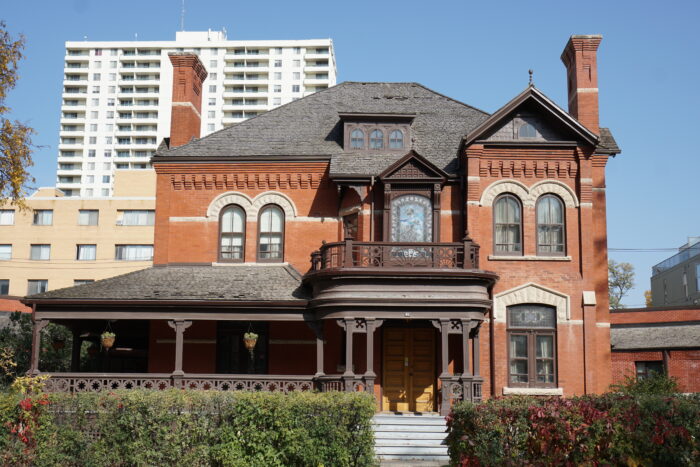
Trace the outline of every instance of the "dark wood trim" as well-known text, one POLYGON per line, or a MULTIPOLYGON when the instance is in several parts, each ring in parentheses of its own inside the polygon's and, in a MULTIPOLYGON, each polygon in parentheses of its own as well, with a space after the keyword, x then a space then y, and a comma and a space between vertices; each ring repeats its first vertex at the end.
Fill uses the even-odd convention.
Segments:
POLYGON ((308 321, 316 318, 310 313, 305 311, 281 310, 277 312, 262 312, 250 311, 235 313, 230 312, 226 313, 221 312, 193 311, 156 310, 146 311, 108 310, 74 310, 36 311, 37 319, 44 320, 103 320, 107 319, 128 320, 176 320, 209 321, 301 321, 308 321))
MULTIPOLYGON (((507 367, 506 376, 506 386, 511 387, 542 388, 554 388, 558 387, 558 356, 557 321, 556 310, 554 314, 555 323, 553 328, 511 328, 510 306, 506 311, 506 353, 507 357, 506 362, 507 367), (511 355, 511 348, 510 339, 511 335, 523 335, 527 336, 528 368, 528 383, 520 383, 511 381, 511 373, 510 369, 511 355), (537 335, 552 336, 553 366, 553 383, 539 383, 536 381, 537 375, 536 339, 537 335)), ((547 306, 549 309, 554 307, 547 306)))
POLYGON ((478 140, 473 142, 476 144, 482 144, 486 147, 544 147, 551 148, 555 147, 568 148, 574 148, 579 146, 579 143, 575 141, 539 141, 517 140, 491 141, 493 140, 478 140))
MULTIPOLYGON (((256 258, 257 262, 268 263, 279 263, 284 262, 286 216, 284 210, 277 204, 270 203, 261 207, 258 213, 257 229, 256 258), (282 216, 281 227, 281 232, 279 232, 281 237, 280 249, 281 249, 279 258, 261 258, 260 242, 261 236, 261 218, 267 209, 273 208, 273 207, 279 210, 282 216)), ((276 235, 278 232, 268 232, 276 235)))
POLYGON ((563 110, 557 106, 533 86, 530 86, 501 108, 494 113, 485 121, 463 138, 463 146, 467 146, 473 143, 481 136, 490 130, 494 126, 506 118, 517 108, 529 100, 533 101, 545 110, 567 128, 580 136, 584 141, 593 146, 598 145, 599 137, 589 130, 563 110))
POLYGON ((230 204, 225 206, 220 210, 219 215, 217 254, 218 261, 228 263, 240 263, 245 262, 245 248, 246 242, 247 220, 247 214, 244 208, 237 204, 230 204), (224 259, 222 256, 222 239, 223 241, 222 233, 222 219, 223 215, 228 209, 232 209, 235 211, 236 208, 240 209, 243 214, 243 228, 240 234, 242 236, 241 257, 237 259, 224 259))
POLYGON ((267 308, 296 308, 303 309, 309 301, 303 299, 295 300, 246 301, 222 300, 157 300, 121 299, 117 300, 103 299, 69 299, 25 298, 21 302, 25 304, 50 305, 63 306, 67 305, 88 306, 100 305, 105 306, 124 306, 131 307, 135 305, 143 307, 153 306, 154 307, 177 307, 177 306, 190 308, 194 307, 221 308, 250 308, 254 309, 267 308))

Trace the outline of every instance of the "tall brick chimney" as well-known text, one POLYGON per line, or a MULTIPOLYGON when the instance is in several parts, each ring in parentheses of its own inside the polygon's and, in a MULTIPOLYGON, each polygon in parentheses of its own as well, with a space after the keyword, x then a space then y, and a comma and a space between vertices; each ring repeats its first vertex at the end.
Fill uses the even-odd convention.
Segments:
POLYGON ((562 54, 561 58, 567 69, 568 95, 568 103, 569 113, 588 129, 599 135, 599 99, 597 69, 597 50, 603 35, 572 35, 569 40, 562 54))
POLYGON ((170 149, 188 143, 191 139, 200 137, 202 97, 202 85, 207 76, 207 72, 197 56, 190 53, 169 53, 169 57, 173 67, 173 84, 170 135, 170 149))

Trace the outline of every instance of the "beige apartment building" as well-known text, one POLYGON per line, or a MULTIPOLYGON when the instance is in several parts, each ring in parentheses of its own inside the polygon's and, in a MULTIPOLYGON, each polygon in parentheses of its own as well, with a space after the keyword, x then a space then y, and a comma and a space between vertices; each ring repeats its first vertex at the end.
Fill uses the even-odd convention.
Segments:
POLYGON ((151 170, 118 170, 115 174, 113 198, 68 197, 58 188, 41 188, 26 199, 29 210, 20 210, 14 206, 0 206, 0 295, 19 297, 35 293, 67 287, 147 268, 152 265, 155 207, 155 173, 151 170))

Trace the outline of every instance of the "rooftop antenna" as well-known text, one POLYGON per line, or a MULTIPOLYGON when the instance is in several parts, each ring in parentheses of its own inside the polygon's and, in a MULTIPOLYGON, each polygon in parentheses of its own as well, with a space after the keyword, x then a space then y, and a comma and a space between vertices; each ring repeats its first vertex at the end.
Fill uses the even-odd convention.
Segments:
POLYGON ((180 29, 182 31, 184 31, 185 13, 185 0, 182 0, 181 12, 180 29))
POLYGON ((533 86, 533 73, 534 73, 532 69, 530 69, 528 70, 529 76, 529 86, 533 86))

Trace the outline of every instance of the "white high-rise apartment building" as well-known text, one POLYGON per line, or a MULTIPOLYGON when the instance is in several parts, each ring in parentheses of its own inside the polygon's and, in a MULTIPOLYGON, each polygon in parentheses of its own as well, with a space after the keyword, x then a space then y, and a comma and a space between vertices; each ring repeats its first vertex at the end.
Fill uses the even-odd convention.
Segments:
POLYGON ((172 92, 172 67, 168 57, 169 52, 191 51, 197 54, 209 73, 203 85, 201 136, 205 135, 315 92, 336 84, 336 65, 332 39, 295 40, 229 41, 224 31, 190 32, 176 32, 176 41, 66 42, 66 48, 57 175, 57 186, 69 196, 100 197, 111 195, 114 169, 145 169, 150 167, 149 161, 161 140, 169 135, 172 92))

